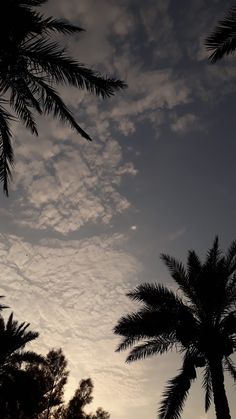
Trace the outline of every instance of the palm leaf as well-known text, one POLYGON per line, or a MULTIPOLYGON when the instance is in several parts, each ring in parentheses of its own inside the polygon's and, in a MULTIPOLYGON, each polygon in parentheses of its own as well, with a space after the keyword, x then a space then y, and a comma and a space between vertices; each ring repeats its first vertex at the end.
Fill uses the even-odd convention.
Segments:
POLYGON ((208 250, 206 260, 204 265, 207 266, 211 266, 209 267, 215 266, 219 261, 222 253, 219 247, 219 240, 218 236, 216 236, 213 243, 212 247, 208 250))
POLYGON ((41 87, 41 99, 43 103, 42 109, 45 114, 53 113, 54 116, 59 118, 63 122, 69 123, 71 127, 77 131, 81 136, 90 141, 92 141, 91 137, 80 127, 67 107, 61 99, 55 90, 46 83, 39 78, 34 77, 34 81, 41 87))
POLYGON ((167 267, 172 277, 179 286, 181 290, 185 295, 188 299, 190 299, 194 304, 195 300, 195 295, 192 282, 189 282, 187 271, 182 263, 178 261, 174 258, 170 256, 165 254, 161 254, 161 258, 167 267))
POLYGON ((207 412, 209 410, 212 400, 213 393, 211 377, 210 369, 208 363, 207 366, 205 368, 203 378, 202 385, 205 391, 205 411, 207 412))
POLYGON ((185 358, 182 368, 177 376, 169 380, 168 384, 164 392, 162 400, 160 405, 159 412, 159 419, 180 419, 183 410, 184 404, 188 395, 189 390, 192 380, 196 378, 196 374, 194 366, 189 358, 185 358))
POLYGON ((136 301, 142 302, 153 308, 159 308, 166 305, 173 307, 178 307, 183 305, 182 300, 171 290, 164 286, 160 284, 153 284, 143 283, 138 286, 132 291, 126 294, 131 300, 136 301))
POLYGON ((38 135, 37 126, 33 115, 26 103, 25 98, 20 95, 18 90, 11 93, 10 103, 11 105, 19 117, 25 125, 30 130, 32 134, 38 135))
POLYGON ((123 336, 129 339, 132 338, 136 341, 143 339, 150 338, 156 338, 164 335, 164 336, 175 333, 176 323, 177 319, 175 314, 167 309, 163 312, 153 311, 147 309, 143 309, 135 313, 132 313, 122 317, 118 322, 114 329, 114 333, 118 335, 123 336))
POLYGON ((125 88, 127 85, 122 81, 114 78, 102 77, 99 73, 85 67, 84 65, 80 64, 75 60, 66 55, 64 49, 60 48, 57 43, 47 41, 43 39, 36 39, 35 41, 29 42, 24 46, 24 55, 29 58, 34 64, 36 71, 40 72, 42 70, 46 73, 57 83, 68 84, 83 89, 87 89, 90 93, 94 93, 104 98, 109 97, 115 94, 115 92, 125 88))
POLYGON ((14 0, 15 3, 21 6, 29 6, 31 7, 40 6, 48 2, 48 0, 14 0))
POLYGON ((9 122, 13 117, 0 105, 0 180, 3 184, 3 190, 8 197, 8 188, 9 180, 11 177, 11 166, 13 164, 14 157, 11 142, 11 134, 9 126, 9 122))
POLYGON ((68 35, 81 32, 85 30, 84 29, 70 23, 63 19, 54 19, 50 17, 43 20, 41 22, 42 28, 42 32, 45 31, 47 32, 54 31, 67 35, 68 33, 68 35))
POLYGON ((208 51, 212 52, 209 58, 212 63, 214 63, 219 60, 223 58, 225 55, 229 55, 234 53, 236 48, 236 7, 232 7, 228 12, 223 19, 219 21, 212 33, 208 36, 205 42, 206 47, 208 51))
POLYGON ((224 364, 225 368, 229 373, 234 381, 236 382, 236 368, 233 362, 230 357, 225 357, 224 360, 224 364))
POLYGON ((174 333, 173 336, 169 335, 165 336, 162 335, 162 336, 156 339, 152 339, 142 344, 135 346, 130 352, 126 360, 127 363, 133 362, 137 360, 144 359, 147 357, 157 354, 162 354, 166 352, 172 348, 176 342, 176 339, 174 333))

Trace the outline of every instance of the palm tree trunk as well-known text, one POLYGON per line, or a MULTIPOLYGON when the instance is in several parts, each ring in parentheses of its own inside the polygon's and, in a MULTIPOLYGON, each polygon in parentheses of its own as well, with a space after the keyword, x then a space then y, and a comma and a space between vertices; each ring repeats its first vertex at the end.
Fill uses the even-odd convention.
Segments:
POLYGON ((229 407, 225 389, 224 382, 224 376, 222 364, 222 359, 216 356, 212 356, 209 362, 210 369, 211 373, 212 385, 214 402, 216 415, 216 419, 231 419, 229 407))

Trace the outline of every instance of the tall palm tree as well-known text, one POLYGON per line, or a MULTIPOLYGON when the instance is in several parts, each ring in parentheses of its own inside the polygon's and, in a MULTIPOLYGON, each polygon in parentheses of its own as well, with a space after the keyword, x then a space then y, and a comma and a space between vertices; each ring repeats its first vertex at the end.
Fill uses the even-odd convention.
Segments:
POLYGON ((123 81, 113 78, 105 77, 93 70, 87 68, 75 59, 70 57, 60 43, 52 39, 54 33, 65 35, 75 34, 82 31, 82 29, 64 20, 46 17, 34 8, 44 4, 49 0, 2 0, 0 7, 0 179, 3 183, 4 192, 8 195, 8 184, 11 173, 11 166, 13 162, 13 151, 11 143, 11 135, 10 124, 14 116, 9 113, 9 105, 17 116, 33 134, 38 135, 37 126, 35 120, 34 113, 43 114, 51 114, 64 122, 69 123, 72 128, 87 140, 91 140, 90 136, 78 125, 70 111, 60 97, 55 89, 56 85, 69 85, 81 89, 86 89, 90 92, 105 98, 126 87, 123 81))
POLYGON ((236 369, 230 356, 236 350, 236 240, 232 244, 224 256, 219 247, 218 238, 216 238, 203 263, 194 251, 189 251, 186 266, 166 254, 161 256, 178 288, 177 293, 161 284, 143 284, 127 294, 130 299, 142 303, 142 307, 136 312, 126 315, 120 319, 114 329, 115 334, 124 337, 116 351, 121 351, 132 347, 126 362, 131 362, 154 355, 160 355, 170 350, 174 349, 182 355, 183 361, 182 367, 176 376, 169 381, 163 395, 159 410, 159 419, 179 419, 192 382, 196 377, 196 368, 203 368, 203 379, 202 383, 205 390, 205 408, 207 412, 213 397, 217 419, 230 419, 230 412, 224 385, 224 370, 228 370, 234 380, 236 380, 236 369))
POLYGON ((226 14, 224 18, 220 20, 214 29, 209 35, 206 39, 205 43, 207 50, 211 52, 211 54, 209 58, 213 64, 224 57, 224 56, 233 54, 236 49, 236 7, 232 7, 226 14))

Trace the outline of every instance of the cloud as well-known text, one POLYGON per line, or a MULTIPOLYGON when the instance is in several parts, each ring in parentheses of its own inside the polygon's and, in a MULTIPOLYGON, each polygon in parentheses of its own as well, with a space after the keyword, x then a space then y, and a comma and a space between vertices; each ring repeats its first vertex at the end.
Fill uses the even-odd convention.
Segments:
POLYGON ((186 114, 179 117, 175 114, 173 117, 173 121, 171 124, 171 128, 173 132, 185 133, 194 129, 197 127, 199 129, 198 117, 196 115, 189 113, 186 114))
POLYGON ((142 387, 145 383, 145 373, 142 365, 138 366, 132 370, 132 375, 129 367, 124 364, 124 356, 113 353, 117 344, 117 339, 113 337, 112 329, 121 315, 132 307, 125 294, 136 281, 137 275, 142 268, 138 261, 132 256, 123 250, 127 238, 122 235, 104 236, 81 240, 42 240, 38 243, 33 244, 15 236, 1 235, 0 245, 1 263, 1 291, 6 297, 6 302, 14 311, 16 318, 20 321, 30 321, 32 330, 40 331, 40 339, 34 344, 34 348, 44 353, 52 347, 62 347, 70 362, 71 380, 68 388, 67 395, 72 393, 79 380, 83 377, 90 376, 94 379, 96 390, 96 402, 112 411, 124 409, 127 404, 131 405, 145 404, 147 400, 146 395, 142 397, 142 387))
POLYGON ((20 140, 23 135, 22 130, 17 136, 16 150, 17 160, 14 176, 14 190, 21 190, 21 195, 14 203, 17 212, 17 216, 14 221, 18 224, 42 230, 49 228, 64 234, 77 230, 89 222, 99 222, 103 224, 109 223, 113 216, 120 213, 129 208, 130 204, 126 198, 119 192, 119 186, 124 176, 135 176, 137 172, 131 162, 124 162, 121 147, 116 139, 110 138, 106 140, 89 143, 84 142, 81 138, 77 138, 72 132, 68 132, 67 128, 57 128, 55 123, 51 122, 49 126, 41 124, 40 128, 41 132, 40 142, 24 133, 24 143, 20 140))
POLYGON ((169 233, 168 240, 170 241, 174 241, 183 236, 186 232, 186 228, 184 227, 181 228, 170 234, 169 233))

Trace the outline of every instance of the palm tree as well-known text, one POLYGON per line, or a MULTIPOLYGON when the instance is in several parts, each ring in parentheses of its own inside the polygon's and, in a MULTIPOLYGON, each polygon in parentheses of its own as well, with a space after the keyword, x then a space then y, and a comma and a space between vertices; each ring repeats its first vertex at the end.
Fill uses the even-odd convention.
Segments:
POLYGON ((39 337, 37 332, 28 331, 29 324, 23 323, 19 323, 13 319, 13 312, 6 322, 2 316, 0 318, 0 416, 6 418, 11 418, 16 417, 21 418, 33 417, 32 415, 39 406, 41 401, 40 394, 37 384, 23 365, 42 364, 46 362, 44 358, 32 351, 25 351, 24 346, 39 337))
POLYGON ((51 114, 64 122, 69 123, 72 128, 87 140, 91 140, 90 136, 83 130, 75 120, 72 114, 60 97, 55 89, 56 85, 64 85, 73 86, 80 89, 86 89, 90 92, 105 98, 126 87, 123 81, 113 78, 105 77, 93 70, 87 68, 76 60, 70 57, 60 43, 52 39, 53 34, 69 35, 81 32, 81 28, 61 19, 55 19, 51 17, 46 17, 34 9, 49 0, 2 0, 0 10, 0 92, 1 96, 0 103, 0 179, 3 183, 4 192, 8 195, 8 185, 11 174, 11 166, 14 160, 11 139, 10 123, 16 115, 33 134, 38 135, 34 114, 51 114), (8 109, 9 105, 13 109, 15 116, 10 114, 8 109))
POLYGON ((174 348, 183 358, 182 367, 177 375, 169 381, 163 395, 159 410, 159 419, 179 419, 192 382, 196 377, 196 368, 203 368, 203 379, 202 383, 205 390, 205 408, 207 412, 213 397, 217 419, 230 419, 230 413, 224 385, 224 370, 228 370, 234 380, 236 380, 236 369, 230 356, 236 350, 236 240, 232 244, 224 256, 219 247, 218 238, 216 238, 203 263, 194 251, 189 251, 186 266, 166 254, 161 256, 178 288, 178 293, 160 284, 143 284, 127 294, 130 299, 142 303, 142 307, 136 312, 126 315, 120 319, 114 329, 115 334, 124 337, 116 351, 121 351, 132 347, 126 362, 131 362, 154 355, 162 354, 174 348))
POLYGON ((236 49, 236 7, 232 7, 226 14, 224 18, 220 20, 210 35, 206 39, 205 43, 207 50, 211 52, 209 59, 213 63, 223 58, 224 56, 233 54, 236 49))
POLYGON ((44 358, 32 351, 25 351, 24 349, 25 345, 29 343, 38 338, 39 334, 36 332, 28 331, 29 324, 24 323, 19 323, 13 319, 13 314, 12 312, 6 322, 2 316, 0 316, 0 376, 4 375, 7 371, 13 371, 20 366, 23 362, 32 363, 38 363, 45 362, 44 358))

